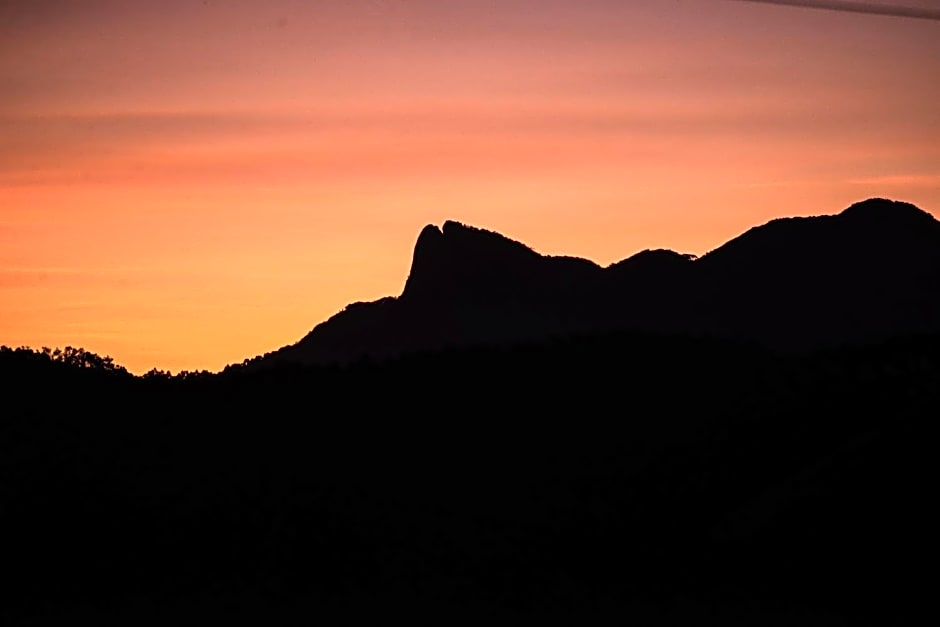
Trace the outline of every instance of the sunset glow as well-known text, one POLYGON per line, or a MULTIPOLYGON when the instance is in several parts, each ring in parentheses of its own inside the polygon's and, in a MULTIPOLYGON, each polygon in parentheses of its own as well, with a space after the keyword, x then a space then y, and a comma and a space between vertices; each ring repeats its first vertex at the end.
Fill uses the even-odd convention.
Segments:
MULTIPOLYGON (((215 369, 293 342, 348 303, 401 293, 415 240, 423 225, 451 219, 500 232, 545 253, 583 256, 605 265, 649 247, 701 254, 771 217, 836 213, 856 201, 877 195, 911 202, 937 216, 940 209, 940 22, 716 0, 640 1, 479 0, 59 1, 0 3, 0 345, 83 346, 140 373, 150 369, 215 369)), ((940 9, 940 2, 896 3, 940 9)))

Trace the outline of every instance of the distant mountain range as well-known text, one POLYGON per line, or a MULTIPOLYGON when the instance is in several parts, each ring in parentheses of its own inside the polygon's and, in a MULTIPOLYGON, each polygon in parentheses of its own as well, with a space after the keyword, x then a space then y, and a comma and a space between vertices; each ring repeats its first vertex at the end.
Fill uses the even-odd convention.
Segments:
POLYGON ((912 204, 876 198, 854 204, 837 215, 777 219, 751 229, 700 258, 667 250, 647 250, 605 268, 582 258, 546 256, 500 234, 449 221, 441 227, 426 225, 416 241, 411 269, 401 296, 354 304, 319 325, 297 343, 253 360, 253 366, 295 362, 315 364, 342 363, 366 357, 378 360, 414 352, 477 345, 501 345, 575 335, 624 330, 712 337, 755 343, 781 350, 810 350, 830 346, 872 343, 898 336, 940 332, 940 221, 912 204))
POLYGON ((940 401, 940 271, 940 223, 910 204, 870 199, 833 216, 774 220, 700 257, 648 250, 604 269, 586 260, 544 256, 500 235, 450 222, 422 230, 402 295, 349 306, 296 344, 219 373, 152 373, 136 378, 107 358, 70 347, 63 351, 0 348, 0 537, 9 538, 2 557, 12 577, 0 608, 0 625, 127 624, 214 622, 287 625, 373 623, 398 613, 419 624, 499 624, 786 625, 918 624, 934 594, 924 571, 936 536, 934 427, 940 401), (836 344, 854 345, 840 350, 798 352, 836 344))

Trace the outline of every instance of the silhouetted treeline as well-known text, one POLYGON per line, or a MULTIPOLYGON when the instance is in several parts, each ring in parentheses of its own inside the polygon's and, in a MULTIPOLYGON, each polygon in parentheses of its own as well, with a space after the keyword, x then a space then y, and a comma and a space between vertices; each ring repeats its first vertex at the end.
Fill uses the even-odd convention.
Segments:
POLYGON ((34 367, 40 364, 57 364, 74 369, 86 369, 109 372, 118 372, 127 374, 126 369, 116 364, 110 356, 103 357, 82 348, 76 348, 68 346, 63 349, 44 347, 38 351, 27 347, 20 347, 15 349, 5 346, 0 346, 0 357, 10 364, 21 364, 27 368, 34 367))
POLYGON ((423 353, 379 363, 362 361, 341 367, 234 367, 221 374, 131 376, 107 359, 72 350, 66 359, 50 351, 0 350, 3 403, 0 421, 0 504, 4 570, 14 575, 3 611, 16 621, 91 618, 106 623, 162 624, 179 616, 297 625, 338 613, 351 622, 393 614, 436 616, 447 623, 519 618, 584 622, 609 613, 646 624, 815 624, 881 616, 899 618, 928 592, 920 572, 932 536, 933 446, 929 434, 940 407, 940 337, 922 337, 865 347, 787 356, 746 344, 673 336, 610 334, 511 346, 423 353))

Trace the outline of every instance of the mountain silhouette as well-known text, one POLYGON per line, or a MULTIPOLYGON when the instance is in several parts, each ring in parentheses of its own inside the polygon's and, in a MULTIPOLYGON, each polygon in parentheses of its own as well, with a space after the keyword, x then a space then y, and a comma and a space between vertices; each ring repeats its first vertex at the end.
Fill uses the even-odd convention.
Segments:
POLYGON ((829 346, 871 343, 909 334, 940 332, 940 222, 910 203, 874 198, 854 204, 837 215, 777 219, 751 229, 700 258, 667 250, 647 250, 604 268, 586 259, 543 255, 503 235, 452 221, 424 227, 416 242, 410 272, 401 295, 367 303, 355 303, 316 327, 300 341, 256 360, 256 364, 351 362, 362 358, 381 359, 418 351, 477 345, 495 345, 622 330, 702 336, 751 342, 778 349, 810 350, 829 346))
POLYGON ((940 404, 940 338, 937 301, 940 232, 937 221, 912 205, 876 199, 854 205, 838 215, 776 220, 748 231, 702 257, 651 249, 604 268, 582 259, 545 256, 499 234, 451 222, 422 230, 402 295, 349 306, 295 345, 217 374, 151 372, 139 377, 85 349, 1 348, 0 533, 9 539, 3 562, 10 574, 0 625, 191 623, 200 616, 236 624, 365 623, 397 613, 423 625, 466 617, 466 624, 642 624, 647 625, 914 624, 931 592, 923 575, 936 526, 930 505, 937 471, 931 433, 940 404))

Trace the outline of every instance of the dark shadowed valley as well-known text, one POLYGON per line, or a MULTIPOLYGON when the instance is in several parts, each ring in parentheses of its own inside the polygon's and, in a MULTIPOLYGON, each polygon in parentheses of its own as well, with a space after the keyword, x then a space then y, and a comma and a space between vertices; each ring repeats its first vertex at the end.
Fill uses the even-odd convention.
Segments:
POLYGON ((351 305, 293 345, 211 373, 131 375, 111 360, 82 350, 0 349, 0 529, 4 538, 4 624, 187 624, 191 623, 354 624, 400 616, 414 623, 457 624, 828 625, 909 623, 931 593, 923 576, 934 531, 931 501, 936 462, 929 427, 940 409, 940 222, 912 205, 873 198, 831 216, 779 219, 753 229, 698 258, 670 251, 646 251, 605 268, 584 259, 545 256, 495 233, 451 222, 420 231, 409 276, 400 296, 351 305))

